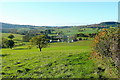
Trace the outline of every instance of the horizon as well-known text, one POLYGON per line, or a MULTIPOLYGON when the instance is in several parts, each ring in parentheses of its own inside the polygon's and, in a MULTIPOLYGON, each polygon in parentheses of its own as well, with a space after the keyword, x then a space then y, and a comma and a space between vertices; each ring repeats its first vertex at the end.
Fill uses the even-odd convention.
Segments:
MULTIPOLYGON (((25 25, 34 26, 38 26, 40 25, 35 25, 25 24, 16 24, 12 23, 0 22, 1 23, 7 24, 18 25, 25 25)), ((58 26, 54 25, 56 26, 49 26, 52 27, 58 27, 71 26, 75 26, 73 25, 66 25, 58 26)), ((95 23, 98 24, 105 22, 116 22, 120 23, 120 22, 116 21, 102 21, 104 22, 95 23)), ((77 26, 87 26, 85 25, 74 25, 77 26)), ((86 24, 89 25, 95 25, 93 24, 86 24)), ((50 25, 46 26, 46 27, 50 27, 48 26, 50 25)), ((40 27, 41 27, 42 26, 40 26, 40 27)))
POLYGON ((118 3, 116 2, 6 2, 2 3, 2 9, 3 15, 1 16, 0 14, 1 19, 0 22, 2 22, 14 24, 27 25, 44 26, 76 26, 85 25, 96 24, 102 22, 106 22, 113 21, 117 22, 118 7, 118 3))

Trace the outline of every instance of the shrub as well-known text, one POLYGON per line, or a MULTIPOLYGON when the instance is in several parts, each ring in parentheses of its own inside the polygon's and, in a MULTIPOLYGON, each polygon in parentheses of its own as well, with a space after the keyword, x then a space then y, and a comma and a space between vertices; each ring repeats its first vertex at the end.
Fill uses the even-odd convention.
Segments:
POLYGON ((23 36, 22 41, 25 42, 29 42, 29 40, 33 37, 37 35, 33 34, 25 34, 27 35, 23 36))
POLYGON ((120 56, 120 28, 113 28, 111 29, 103 29, 98 33, 99 34, 95 36, 94 41, 94 48, 95 52, 96 52, 102 56, 103 58, 107 58, 110 59, 111 57, 112 60, 119 69, 120 67, 120 62, 119 64, 120 56))
POLYGON ((28 49, 31 49, 32 47, 32 45, 28 45, 28 49))
POLYGON ((8 39, 4 38, 2 38, 1 43, 1 47, 4 48, 8 48, 7 42, 8 44, 8 39))
POLYGON ((79 38, 79 40, 82 40, 82 38, 79 38))

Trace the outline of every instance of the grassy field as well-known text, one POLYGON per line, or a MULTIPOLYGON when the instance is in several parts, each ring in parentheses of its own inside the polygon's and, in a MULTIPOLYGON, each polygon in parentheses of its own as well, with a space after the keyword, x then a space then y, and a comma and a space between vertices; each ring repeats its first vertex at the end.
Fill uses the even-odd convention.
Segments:
MULTIPOLYGON (((90 45, 91 41, 82 41, 67 44, 69 43, 54 43, 49 46, 50 47, 44 48, 42 52, 39 52, 39 50, 35 48, 29 49, 27 49, 27 46, 15 47, 15 48, 11 50, 12 49, 2 49, 2 53, 3 57, 2 59, 3 63, 2 64, 3 70, 2 75, 3 73, 3 77, 7 78, 11 77, 24 78, 31 78, 29 77, 36 78, 40 78, 40 77, 44 78, 48 77, 49 78, 63 78, 67 77, 76 78, 87 78, 91 77, 94 73, 95 68, 96 68, 95 64, 94 64, 92 59, 89 60, 91 49, 89 45, 90 45)), ((94 74, 94 77, 97 77, 97 75, 95 76, 94 74)))
MULTIPOLYGON (((2 77, 5 78, 99 78, 101 75, 97 73, 99 72, 98 68, 98 65, 100 65, 100 63, 96 63, 97 61, 97 60, 93 58, 91 60, 92 46, 92 40, 82 40, 84 41, 79 41, 71 43, 60 42, 58 43, 51 43, 47 48, 43 48, 41 53, 40 51, 39 53, 39 49, 35 47, 31 48, 33 49, 28 49, 28 43, 25 44, 27 45, 17 46, 12 49, 6 48, 4 48, 2 49, 2 53, 0 53, 0 57, 2 57, 2 77)), ((22 35, 13 34, 15 35, 15 39, 13 40, 19 40, 18 43, 16 44, 20 43, 19 41, 21 41, 22 35)), ((110 70, 106 70, 106 72, 101 76, 107 77, 111 77, 108 75, 109 71, 110 70)), ((7 33, 3 33, 4 37, 7 37, 8 34, 7 33)), ((111 78, 116 78, 115 74, 112 74, 111 78)), ((103 62, 102 61, 99 60, 99 62, 103 62)), ((105 66, 106 65, 102 66, 105 67, 105 66)), ((105 63, 101 63, 103 64, 105 63)))
MULTIPOLYGON (((2 37, 6 38, 11 34, 15 36, 14 40, 18 41, 16 40, 22 40, 22 36, 24 35, 10 33, 2 33, 2 37)), ((0 32, 0 34, 1 34, 1 33, 0 32)))
POLYGON ((1 34, 2 34, 2 37, 8 39, 10 39, 7 37, 11 34, 15 36, 14 37, 13 39, 14 41, 16 46, 23 44, 28 44, 26 42, 22 42, 22 37, 25 35, 16 34, 10 33, 0 33, 1 34))
POLYGON ((80 29, 79 27, 71 27, 73 28, 69 28, 59 29, 55 29, 55 32, 61 32, 62 31, 65 35, 72 36, 76 34, 82 33, 86 34, 93 33, 97 33, 99 31, 97 29, 87 28, 80 29), (84 31, 79 31, 79 30, 83 30, 84 31))

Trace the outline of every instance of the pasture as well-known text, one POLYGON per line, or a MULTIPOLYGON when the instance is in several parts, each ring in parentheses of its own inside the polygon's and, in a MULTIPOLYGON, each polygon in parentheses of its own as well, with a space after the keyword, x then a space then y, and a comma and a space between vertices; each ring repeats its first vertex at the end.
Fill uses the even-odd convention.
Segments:
MULTIPOLYGON (((2 49, 2 65, 3 69, 2 74, 3 74, 3 78, 11 78, 15 77, 20 78, 57 78, 63 78, 67 77, 76 78, 88 78, 92 76, 94 72, 95 68, 95 63, 94 65, 92 58, 91 60, 87 59, 91 56, 90 55, 91 50, 90 45, 91 41, 79 41, 81 42, 67 43, 53 43, 49 46, 48 47, 43 49, 42 52, 38 52, 40 51, 36 48, 29 49, 28 50, 26 45, 24 46, 16 47, 11 50, 12 49, 2 49)), ((97 78, 97 75, 96 76, 97 78)))
MULTIPOLYGON (((92 40, 81 40, 83 41, 79 41, 71 43, 62 42, 54 43, 49 43, 51 44, 47 47, 42 49, 41 53, 38 48, 34 47, 33 47, 30 49, 28 48, 29 44, 29 42, 24 42, 25 45, 17 46, 16 45, 13 49, 5 48, 2 49, 2 53, 0 53, 0 57, 2 57, 2 78, 100 78, 101 76, 105 78, 108 77, 116 78, 116 76, 113 72, 112 76, 109 75, 109 70, 106 69, 105 71, 106 71, 105 73, 101 72, 99 75, 98 72, 99 72, 98 67, 99 65, 103 64, 102 67, 106 68, 106 64, 99 60, 99 64, 96 59, 92 58, 91 59, 92 47, 92 40)), ((15 38, 14 39, 16 42, 16 44, 20 44, 22 35, 19 35, 15 34, 15 38)), ((7 38, 7 33, 2 34, 7 38)))

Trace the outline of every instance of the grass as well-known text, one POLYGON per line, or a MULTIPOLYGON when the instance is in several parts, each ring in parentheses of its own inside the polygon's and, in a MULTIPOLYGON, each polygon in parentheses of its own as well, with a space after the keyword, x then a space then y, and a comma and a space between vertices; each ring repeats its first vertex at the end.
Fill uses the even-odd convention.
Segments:
POLYGON ((12 49, 2 49, 2 60, 3 58, 2 65, 3 69, 2 74, 3 74, 3 78, 11 78, 15 77, 20 78, 57 78, 68 78, 66 77, 75 78, 87 78, 91 77, 91 74, 93 74, 96 67, 95 66, 92 59, 89 60, 91 49, 89 45, 90 45, 91 41, 78 41, 80 42, 68 43, 54 43, 49 46, 48 47, 43 49, 42 52, 38 52, 40 51, 36 48, 28 49, 27 46, 28 45, 16 47, 15 48, 11 50, 12 49))
MULTIPOLYGON (((7 38, 9 38, 7 37, 11 34, 14 35, 15 38, 13 40, 17 41, 18 39, 18 41, 22 40, 22 36, 24 35, 10 33, 2 33, 2 37, 7 38)), ((1 34, 1 33, 0 32, 0 34, 1 34)))
MULTIPOLYGON (((28 47, 29 43, 25 43, 25 45, 19 46, 14 47, 13 49, 5 48, 2 49, 2 53, 0 53, 0 58, 2 58, 2 73, 1 73, 3 78, 99 78, 101 74, 106 78, 112 77, 110 78, 114 78, 118 77, 114 74, 108 75, 108 74, 110 71, 110 69, 106 69, 104 73, 102 71, 99 75, 98 72, 99 72, 98 67, 102 67, 105 68, 107 64, 105 64, 104 63, 102 60, 98 59, 90 58, 92 57, 91 54, 92 50, 91 45, 92 47, 92 42, 93 41, 89 40, 88 40, 79 41, 71 43, 60 42, 58 43, 52 43, 47 47, 42 49, 42 52, 39 52, 39 49, 35 47, 31 48, 33 49, 28 49, 28 47), (104 64, 105 65, 101 65, 101 64, 104 64)), ((22 36, 23 35, 13 34, 15 35, 15 39, 14 40, 18 39, 21 41, 17 41, 17 44, 21 42, 22 36)), ((5 33, 4 33, 3 34, 3 35, 6 39, 9 34, 5 33)))
POLYGON ((22 42, 22 39, 23 35, 10 33, 0 33, 1 34, 3 35, 1 36, 7 39, 10 39, 7 37, 11 34, 15 36, 14 37, 13 39, 16 45, 16 46, 22 44, 27 44, 24 42, 22 42))

